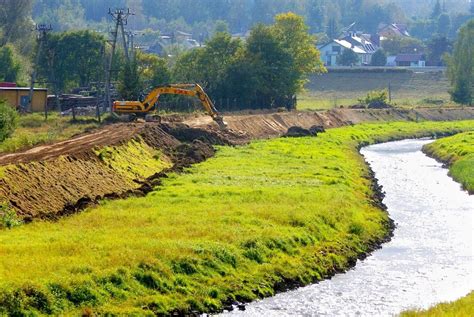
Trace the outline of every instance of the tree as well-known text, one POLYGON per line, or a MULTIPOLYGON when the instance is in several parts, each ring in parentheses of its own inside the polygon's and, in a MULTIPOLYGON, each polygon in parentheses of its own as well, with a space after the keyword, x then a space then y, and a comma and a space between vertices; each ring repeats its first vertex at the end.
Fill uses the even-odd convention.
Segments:
POLYGON ((382 46, 387 54, 392 55, 396 55, 402 53, 406 54, 407 53, 423 52, 425 48, 423 42, 415 38, 407 37, 391 37, 382 41, 382 46))
POLYGON ((309 29, 305 24, 303 18, 293 13, 285 13, 276 16, 274 25, 271 28, 275 34, 277 39, 281 44, 283 48, 289 52, 293 59, 295 69, 298 75, 299 86, 298 89, 302 89, 307 75, 311 73, 321 73, 326 71, 320 58, 320 54, 316 47, 316 38, 312 36, 308 33, 309 29))
POLYGON ((341 55, 339 56, 338 63, 343 66, 352 66, 358 63, 359 62, 359 58, 357 54, 353 51, 350 49, 344 49, 341 55))
POLYGON ((373 55, 371 61, 371 65, 374 66, 385 66, 387 63, 387 57, 385 51, 382 49, 378 49, 373 55))
POLYGON ((226 96, 227 86, 225 79, 228 66, 231 62, 237 52, 242 46, 241 41, 232 39, 231 34, 219 32, 214 35, 214 37, 209 40, 204 47, 195 49, 180 56, 173 71, 175 77, 178 81, 197 82, 201 84, 213 98, 222 98, 226 96))
POLYGON ((139 75, 137 62, 135 60, 125 63, 120 73, 119 80, 118 90, 121 97, 125 100, 138 100, 143 90, 143 87, 141 79, 139 75))
POLYGON ((138 72, 141 79, 145 86, 154 87, 163 85, 171 83, 172 79, 171 72, 165 59, 153 54, 149 54, 138 52, 136 57, 137 61, 138 72))
POLYGON ((436 19, 439 17, 442 12, 442 10, 441 5, 439 0, 436 1, 434 8, 433 6, 433 10, 431 14, 431 19, 435 20, 436 19))
POLYGON ((247 41, 245 58, 252 66, 258 85, 252 89, 257 91, 264 103, 268 105, 282 98, 286 98, 292 96, 299 88, 299 74, 295 62, 295 58, 282 44, 271 27, 261 25, 257 25, 252 31, 247 41))
POLYGON ((330 18, 328 22, 327 31, 327 35, 330 39, 334 39, 338 37, 339 33, 339 28, 337 22, 338 21, 334 18, 330 18))
POLYGON ((312 32, 314 33, 323 31, 324 21, 325 23, 325 18, 324 9, 322 5, 322 2, 318 0, 309 0, 308 3, 308 23, 310 27, 312 32))
POLYGON ((450 92, 452 100, 458 103, 472 105, 474 94, 474 19, 473 19, 460 29, 459 35, 455 45, 453 54, 448 63, 448 74, 450 78, 452 87, 450 92))
POLYGON ((14 108, 0 100, 0 142, 2 142, 6 139, 11 136, 15 129, 17 125, 17 121, 18 115, 14 108))
POLYGON ((38 67, 39 75, 55 86, 55 90, 60 91, 66 90, 78 86, 86 86, 92 81, 97 81, 103 75, 103 57, 105 42, 105 38, 101 35, 97 33, 89 31, 72 31, 69 32, 49 34, 44 44, 43 51, 38 67))
POLYGON ((428 65, 433 66, 443 66, 442 56, 446 53, 450 52, 452 48, 452 42, 444 36, 439 35, 435 35, 427 44, 428 52, 428 65))
POLYGON ((12 42, 21 41, 30 36, 32 25, 33 27, 33 22, 31 18, 32 5, 33 1, 31 0, 0 0, 0 26, 3 30, 3 37, 1 40, 0 47, 12 42))
POLYGON ((214 33, 229 33, 229 26, 227 22, 223 20, 217 20, 215 23, 214 29, 214 33))
POLYGON ((445 36, 449 34, 451 27, 451 20, 449 15, 445 13, 441 13, 443 14, 439 15, 437 25, 439 35, 440 34, 445 36))
POLYGON ((16 60, 13 47, 9 44, 0 48, 0 81, 15 82, 17 81, 21 68, 20 63, 16 60))

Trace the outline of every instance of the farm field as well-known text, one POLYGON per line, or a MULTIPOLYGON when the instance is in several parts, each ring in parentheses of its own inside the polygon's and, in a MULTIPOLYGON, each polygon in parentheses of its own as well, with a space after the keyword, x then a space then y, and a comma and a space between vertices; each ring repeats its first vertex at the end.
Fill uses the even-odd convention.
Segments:
POLYGON ((407 107, 454 105, 450 102, 449 89, 449 81, 445 74, 442 70, 425 71, 409 70, 402 72, 385 72, 375 69, 366 70, 362 69, 357 69, 349 70, 342 70, 330 70, 329 73, 311 76, 310 81, 306 84, 305 91, 298 95, 298 101, 297 108, 300 110, 315 110, 326 109, 357 104, 359 98, 363 97, 370 91, 374 90, 387 89, 390 85, 392 93, 392 104, 407 107))
POLYGON ((424 148, 425 153, 445 163, 449 166, 451 176, 457 181, 462 184, 464 188, 468 190, 470 193, 474 193, 474 132, 466 132, 450 137, 438 140, 436 142, 426 145, 424 148))
POLYGON ((314 137, 292 139, 286 138, 258 141, 239 147, 219 147, 216 157, 192 167, 183 174, 171 174, 146 197, 101 202, 100 206, 55 222, 36 222, 0 232, 0 312, 58 314, 62 312, 83 312, 132 314, 204 311, 217 311, 232 301, 246 301, 269 295, 288 286, 306 284, 350 267, 357 257, 373 249, 389 235, 391 226, 387 214, 379 208, 368 169, 357 149, 359 145, 407 137, 416 137, 473 130, 473 121, 441 122, 369 124, 333 129, 314 137))

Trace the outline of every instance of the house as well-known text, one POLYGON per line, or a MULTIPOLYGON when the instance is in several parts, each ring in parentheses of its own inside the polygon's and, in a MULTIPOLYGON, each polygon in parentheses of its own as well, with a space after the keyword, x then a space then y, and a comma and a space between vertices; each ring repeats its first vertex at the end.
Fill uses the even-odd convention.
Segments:
MULTIPOLYGON (((16 108, 24 108, 28 107, 29 99, 30 87, 0 87, 0 100, 4 100, 10 105, 16 108)), ((34 88, 33 94, 32 107, 32 112, 37 112, 44 111, 47 104, 47 88, 34 88)))
POLYGON ((424 67, 426 66, 426 62, 425 57, 423 54, 398 54, 395 59, 396 66, 409 67, 424 67))
POLYGON ((379 26, 377 34, 380 36, 381 40, 389 38, 398 37, 410 37, 408 30, 406 25, 393 23, 394 24, 383 24, 383 23, 379 25, 379 26))
POLYGON ((317 48, 320 50, 322 62, 327 66, 340 66, 338 63, 339 56, 342 55, 343 51, 347 49, 351 50, 359 56, 359 62, 354 66, 368 65, 371 61, 372 55, 378 50, 378 46, 376 45, 370 40, 371 36, 367 34, 355 33, 351 33, 340 39, 335 39, 317 48))

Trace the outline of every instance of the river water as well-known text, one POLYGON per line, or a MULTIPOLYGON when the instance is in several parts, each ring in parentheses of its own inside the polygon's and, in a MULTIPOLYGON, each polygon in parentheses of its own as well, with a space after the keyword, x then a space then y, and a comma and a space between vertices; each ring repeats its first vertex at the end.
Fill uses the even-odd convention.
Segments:
POLYGON ((374 171, 386 194, 384 202, 387 206, 390 216, 397 224, 392 240, 363 261, 359 261, 354 269, 319 283, 287 292, 247 305, 245 311, 234 311, 227 314, 240 316, 392 316, 410 308, 426 308, 440 302, 454 300, 465 295, 474 289, 474 251, 473 247, 474 231, 474 197, 461 190, 460 185, 451 179, 441 164, 423 154, 420 148, 430 140, 406 140, 369 146, 360 150, 374 171))

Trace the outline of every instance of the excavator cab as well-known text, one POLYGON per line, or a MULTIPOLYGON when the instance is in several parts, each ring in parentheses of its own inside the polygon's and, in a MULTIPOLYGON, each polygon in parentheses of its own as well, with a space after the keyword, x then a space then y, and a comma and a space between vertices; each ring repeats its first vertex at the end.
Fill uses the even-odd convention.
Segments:
POLYGON ((188 96, 197 97, 206 111, 218 125, 220 129, 225 130, 227 129, 227 124, 218 112, 209 96, 205 93, 201 86, 197 84, 174 84, 170 85, 162 86, 154 88, 142 101, 115 101, 113 104, 113 112, 119 114, 128 114, 137 117, 145 117, 151 114, 154 110, 160 96, 164 94, 184 95, 188 96))

